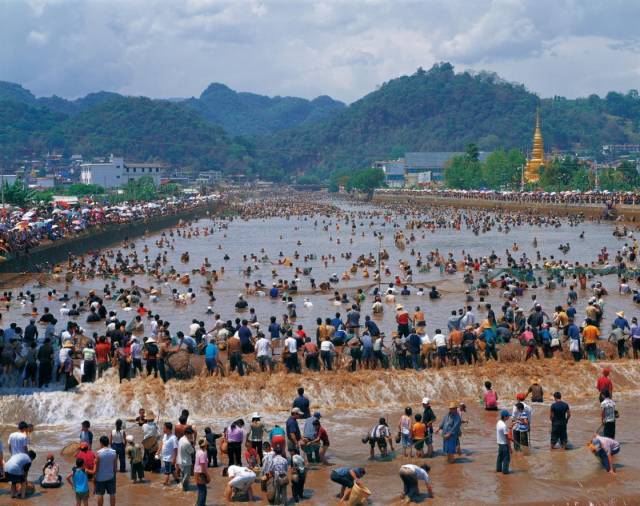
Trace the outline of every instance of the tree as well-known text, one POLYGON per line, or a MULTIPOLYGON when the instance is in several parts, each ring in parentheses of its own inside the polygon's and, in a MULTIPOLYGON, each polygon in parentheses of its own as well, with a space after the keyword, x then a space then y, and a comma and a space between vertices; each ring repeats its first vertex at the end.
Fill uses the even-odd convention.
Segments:
POLYGON ((475 143, 471 143, 466 146, 465 151, 467 158, 471 161, 475 162, 479 161, 479 150, 476 144, 475 143))
POLYGON ((384 182, 384 173, 382 169, 374 168, 367 168, 355 172, 348 181, 346 186, 347 190, 355 189, 363 192, 370 196, 372 195, 374 190, 382 186, 384 182))

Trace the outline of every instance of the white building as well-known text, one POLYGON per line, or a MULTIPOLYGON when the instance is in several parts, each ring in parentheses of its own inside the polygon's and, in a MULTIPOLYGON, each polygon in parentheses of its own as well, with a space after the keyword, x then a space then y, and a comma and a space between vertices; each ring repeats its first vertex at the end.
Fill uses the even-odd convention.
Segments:
POLYGON ((155 185, 159 185, 165 176, 166 168, 163 164, 157 163, 144 163, 124 162, 123 158, 111 155, 108 162, 98 163, 87 163, 81 165, 81 182, 85 184, 96 184, 106 188, 113 188, 125 185, 129 182, 144 177, 151 177, 155 185))
POLYGON ((98 163, 82 163, 81 168, 80 181, 84 184, 94 184, 99 185, 105 188, 112 188, 121 186, 127 182, 124 178, 124 159, 120 157, 115 157, 111 155, 108 162, 98 163))

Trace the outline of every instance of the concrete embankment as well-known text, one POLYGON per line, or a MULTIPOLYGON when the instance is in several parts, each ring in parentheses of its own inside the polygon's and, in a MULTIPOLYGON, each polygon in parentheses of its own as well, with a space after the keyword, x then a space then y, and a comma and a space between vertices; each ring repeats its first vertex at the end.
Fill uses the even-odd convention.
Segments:
POLYGON ((22 252, 0 264, 0 273, 13 273, 34 272, 38 271, 38 267, 46 263, 53 264, 66 261, 69 254, 80 255, 92 250, 103 248, 121 242, 125 237, 135 238, 144 234, 175 226, 178 222, 198 219, 221 210, 222 202, 216 201, 205 205, 165 215, 151 217, 147 219, 118 224, 114 224, 93 228, 89 231, 64 239, 32 248, 28 253, 22 252))
MULTIPOLYGON (((373 202, 380 203, 405 203, 462 208, 476 208, 508 210, 528 212, 551 215, 561 215, 582 214, 591 218, 601 218, 605 206, 601 204, 571 204, 540 202, 514 201, 507 201, 469 198, 460 199, 433 195, 396 194, 374 193, 373 202)), ((618 216, 623 216, 622 220, 628 222, 640 221, 640 206, 616 205, 618 216)))

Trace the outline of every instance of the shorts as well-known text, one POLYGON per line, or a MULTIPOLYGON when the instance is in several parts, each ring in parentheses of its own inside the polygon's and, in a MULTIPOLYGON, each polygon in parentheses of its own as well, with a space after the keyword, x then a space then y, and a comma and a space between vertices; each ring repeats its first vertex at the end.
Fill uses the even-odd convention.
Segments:
POLYGON ((351 475, 344 476, 340 475, 334 470, 330 476, 331 481, 340 485, 347 488, 352 488, 354 484, 354 481, 351 475))
POLYGON ((640 351, 640 338, 632 338, 632 347, 634 351, 640 351))
POLYGON ((377 438, 370 438, 369 441, 370 446, 373 448, 377 445, 380 450, 386 449, 387 447, 386 437, 379 437, 377 438))
POLYGON ((23 475, 17 475, 9 473, 6 473, 7 480, 12 484, 19 484, 24 482, 25 480, 25 476, 23 475))
POLYGON ((265 355, 257 357, 257 362, 258 360, 259 365, 263 366, 265 365, 270 366, 272 361, 271 362, 271 357, 267 356, 268 355, 265 355))
POLYGON ((447 354, 447 347, 445 346, 441 346, 437 348, 437 353, 439 358, 444 359, 446 358, 447 354))
POLYGON ((99 481, 95 481, 95 495, 105 495, 105 492, 111 496, 116 494, 116 479, 112 478, 111 480, 99 481))
POLYGON ((373 348, 369 347, 363 347, 362 352, 362 358, 366 360, 371 359, 373 356, 373 348))
POLYGON ((285 437, 281 435, 277 435, 272 437, 271 441, 271 445, 274 449, 276 446, 281 448, 284 449, 285 445, 285 437))
POLYGON ((175 466, 172 462, 164 461, 163 464, 163 474, 168 475, 172 474, 175 470, 175 466))
POLYGON ((217 359, 215 358, 205 358, 205 361, 207 369, 211 371, 215 370, 217 367, 217 359))
POLYGON ((567 428, 566 424, 552 424, 551 431, 551 444, 555 445, 558 442, 563 445, 567 444, 568 439, 567 434, 567 428))
POLYGON ((401 433, 401 443, 403 448, 409 448, 412 446, 413 442, 411 436, 408 434, 401 433))
POLYGON ((419 451, 422 451, 424 447, 425 443, 425 441, 424 439, 414 440, 414 448, 419 451))
POLYGON ((88 491, 86 492, 76 492, 75 494, 77 502, 78 501, 80 501, 89 497, 89 493, 88 491))
POLYGON ((232 487, 242 492, 247 491, 250 485, 254 482, 255 478, 254 476, 239 476, 232 479, 229 483, 232 487))

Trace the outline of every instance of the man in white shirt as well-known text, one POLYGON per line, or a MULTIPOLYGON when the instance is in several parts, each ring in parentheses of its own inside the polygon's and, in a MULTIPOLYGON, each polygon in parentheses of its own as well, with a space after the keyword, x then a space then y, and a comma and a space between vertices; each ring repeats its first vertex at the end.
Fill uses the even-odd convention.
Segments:
POLYGON ((255 344, 256 354, 256 358, 259 364, 262 371, 268 370, 271 374, 272 370, 272 348, 270 340, 266 338, 264 334, 259 333, 259 338, 255 344))
POLYGON ((249 501, 253 502, 253 496, 252 485, 257 475, 251 470, 245 467, 232 465, 227 468, 227 475, 230 479, 225 488, 225 498, 231 503, 234 493, 243 496, 246 494, 249 498, 249 501))
POLYGON ((296 340, 292 336, 288 336, 284 342, 284 349, 283 351, 286 355, 284 359, 287 370, 287 372, 297 372, 299 369, 299 363, 297 351, 297 344, 296 340))
POLYGON ((508 410, 503 409, 500 413, 500 419, 496 425, 496 435, 498 447, 498 453, 496 465, 496 472, 501 472, 504 474, 509 474, 509 470, 510 458, 512 450, 509 437, 508 436, 508 430, 506 422, 510 417, 508 410))
POLYGON ((183 491, 187 491, 193 465, 195 450, 192 444, 192 442, 194 431, 189 425, 185 430, 184 435, 178 440, 178 450, 177 459, 181 474, 181 484, 183 491))
POLYGON ((28 425, 25 421, 21 421, 18 425, 18 431, 11 433, 8 439, 8 444, 10 453, 12 456, 19 453, 27 454, 28 450, 29 439, 26 433, 28 429, 28 425))
POLYGON ((334 345, 331 340, 327 338, 320 343, 320 354, 323 365, 325 370, 331 371, 332 369, 333 356, 334 356, 336 351, 334 345))
POLYGON ((173 475, 176 477, 176 471, 175 466, 177 458, 178 442, 173 432, 173 424, 170 422, 165 422, 163 430, 163 435, 162 442, 157 452, 161 459, 163 466, 163 472, 165 477, 164 482, 165 487, 169 485, 170 476, 173 475))
POLYGON ((446 364, 447 352, 447 340, 446 336, 442 333, 440 329, 436 329, 436 331, 431 340, 435 348, 436 356, 437 363, 435 364, 439 367, 446 364))
POLYGON ((414 464, 406 464, 400 467, 399 475, 403 483, 404 491, 402 495, 403 498, 407 498, 411 501, 418 501, 420 496, 418 481, 424 481, 430 496, 433 498, 434 494, 428 472, 430 469, 429 465, 418 466, 414 464))

